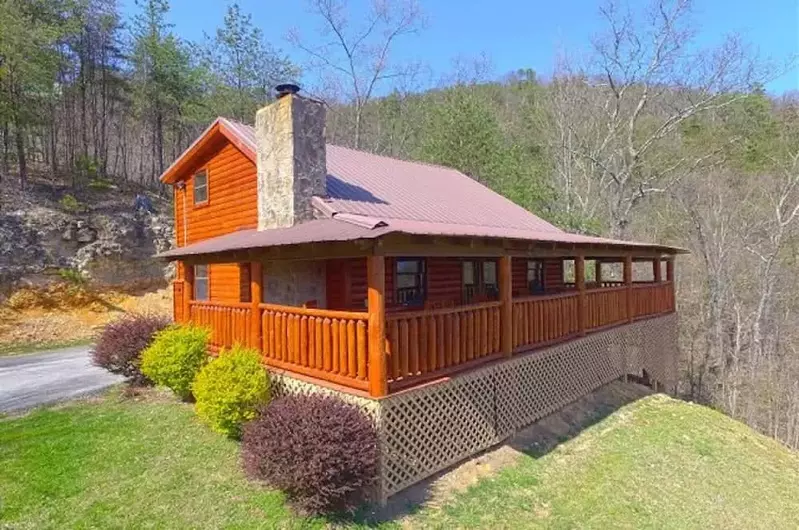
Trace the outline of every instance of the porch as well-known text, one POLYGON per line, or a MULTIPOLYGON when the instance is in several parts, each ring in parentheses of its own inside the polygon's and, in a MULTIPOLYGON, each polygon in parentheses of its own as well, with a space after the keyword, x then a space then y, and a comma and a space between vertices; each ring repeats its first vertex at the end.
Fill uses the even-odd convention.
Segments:
POLYGON ((553 289, 537 289, 533 284, 521 291, 514 282, 514 261, 531 257, 496 257, 496 287, 472 289, 466 286, 459 304, 452 301, 421 304, 421 308, 408 304, 387 303, 386 283, 394 281, 393 292, 409 288, 397 284, 396 275, 386 271, 386 255, 368 255, 363 258, 366 262, 366 310, 322 309, 264 302, 264 278, 261 261, 249 261, 249 302, 192 300, 195 289, 192 267, 185 267, 181 280, 175 283, 175 318, 211 328, 213 350, 239 343, 260 349, 267 366, 311 382, 330 385, 350 393, 380 397, 477 368, 482 365, 641 320, 674 312, 673 257, 637 257, 631 253, 624 256, 587 257, 581 254, 564 260, 571 276, 553 289), (588 275, 586 263, 593 265, 588 275))

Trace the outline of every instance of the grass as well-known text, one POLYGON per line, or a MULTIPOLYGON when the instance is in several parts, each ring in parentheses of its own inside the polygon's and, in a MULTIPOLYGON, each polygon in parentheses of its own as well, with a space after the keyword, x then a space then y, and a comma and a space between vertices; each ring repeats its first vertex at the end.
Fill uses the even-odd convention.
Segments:
POLYGON ((105 398, 55 409, 41 410, 20 418, 0 420, 0 527, 25 528, 272 528, 322 528, 325 521, 292 516, 280 494, 246 481, 240 470, 237 444, 211 431, 198 423, 191 406, 168 399, 136 401, 122 398, 118 391, 105 398))
POLYGON ((90 338, 82 338, 81 339, 54 341, 28 342, 21 342, 4 344, 0 344, 0 356, 9 355, 15 355, 39 352, 54 349, 58 349, 77 346, 88 345, 92 343, 94 339, 90 338))
MULTIPOLYGON (((546 454, 522 456, 518 463, 483 480, 439 507, 425 508, 400 521, 406 528, 725 528, 799 528, 799 456, 716 411, 655 395, 628 405, 546 454)), ((139 528, 304 528, 350 527, 356 524, 298 517, 287 508, 281 494, 245 480, 240 470, 238 445, 199 424, 191 407, 163 394, 149 393, 144 398, 126 399, 118 389, 106 397, 35 412, 23 417, 0 419, 0 528, 139 528)), ((401 523, 391 522, 379 526, 393 529, 401 523)))
POLYGON ((623 408, 546 455, 527 455, 517 464, 478 484, 441 509, 423 511, 410 522, 426 528, 703 528, 799 528, 799 457, 774 441, 756 433, 744 425, 708 408, 677 401, 659 395, 646 398, 623 408))

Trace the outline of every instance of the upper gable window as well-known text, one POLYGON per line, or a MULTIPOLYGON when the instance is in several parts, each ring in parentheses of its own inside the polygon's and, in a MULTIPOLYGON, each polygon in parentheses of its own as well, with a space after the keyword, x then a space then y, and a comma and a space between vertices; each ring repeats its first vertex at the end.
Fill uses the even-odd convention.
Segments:
POLYGON ((193 192, 193 200, 195 205, 206 203, 208 200, 208 186, 207 171, 203 170, 194 175, 193 192))

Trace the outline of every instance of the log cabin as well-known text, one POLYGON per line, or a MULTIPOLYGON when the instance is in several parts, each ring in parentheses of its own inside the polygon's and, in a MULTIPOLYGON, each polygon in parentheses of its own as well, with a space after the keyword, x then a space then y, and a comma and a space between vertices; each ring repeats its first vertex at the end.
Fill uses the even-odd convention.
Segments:
POLYGON ((383 498, 510 435, 515 430, 615 378, 633 376, 665 389, 676 385, 676 336, 674 258, 682 250, 664 245, 622 241, 565 232, 452 168, 389 158, 325 143, 325 104, 300 95, 296 86, 282 85, 275 101, 257 112, 254 127, 218 117, 160 178, 174 188, 175 247, 159 256, 178 262, 174 289, 174 319, 209 327, 213 351, 240 343, 260 350, 265 364, 286 391, 327 391, 345 395, 379 418, 384 449, 381 493, 383 498))

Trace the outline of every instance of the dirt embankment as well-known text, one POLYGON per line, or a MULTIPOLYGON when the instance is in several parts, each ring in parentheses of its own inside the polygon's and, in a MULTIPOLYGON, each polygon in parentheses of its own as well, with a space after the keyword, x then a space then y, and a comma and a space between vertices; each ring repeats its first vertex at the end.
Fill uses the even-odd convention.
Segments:
POLYGON ((90 340, 105 323, 131 312, 152 312, 172 315, 172 292, 170 287, 141 287, 124 291, 114 290, 95 290, 65 282, 41 287, 23 288, 17 291, 0 306, 0 351, 10 351, 16 348, 27 349, 37 345, 62 344, 90 340))

